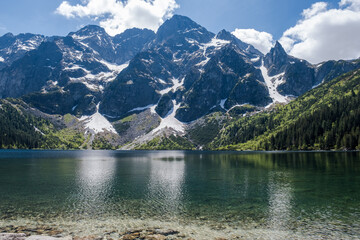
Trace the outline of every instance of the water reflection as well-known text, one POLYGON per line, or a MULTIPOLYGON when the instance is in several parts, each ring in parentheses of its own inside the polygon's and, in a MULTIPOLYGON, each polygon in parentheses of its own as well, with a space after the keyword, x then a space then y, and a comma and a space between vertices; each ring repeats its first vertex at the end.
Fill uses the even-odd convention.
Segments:
POLYGON ((175 152, 171 153, 159 153, 152 155, 152 159, 150 167, 150 177, 148 185, 148 189, 149 193, 147 197, 149 201, 153 201, 153 206, 164 213, 172 215, 176 214, 176 213, 181 205, 183 194, 183 189, 185 173, 185 168, 184 153, 180 152, 175 152))
MULTIPOLYGON (((111 224, 111 229, 142 228, 145 224, 151 228, 158 227, 158 219, 168 228, 173 229, 183 223, 188 226, 208 227, 216 231, 223 231, 231 235, 226 238, 231 239, 237 236, 249 239, 307 239, 300 237, 292 237, 298 233, 303 233, 311 239, 357 239, 360 234, 359 217, 360 153, 240 153, 196 152, 75 152, 38 152, 39 158, 20 153, 11 158, 0 157, 0 224, 9 225, 9 219, 30 219, 35 224, 53 222, 59 225, 60 229, 68 229, 70 224, 75 223, 71 232, 81 229, 104 232, 104 223, 111 224), (249 237, 237 230, 246 228, 251 231, 249 237)), ((202 229, 189 227, 190 232, 200 233, 202 229)), ((25 226, 22 222, 13 226, 25 226)))
POLYGON ((269 173, 268 185, 269 203, 269 225, 272 229, 279 230, 285 230, 288 228, 289 222, 291 218, 292 202, 292 192, 293 192, 291 184, 291 174, 287 172, 283 171, 284 172, 278 171, 273 171, 269 173))
POLYGON ((77 176, 78 190, 77 195, 79 207, 82 211, 89 213, 93 213, 95 211, 104 210, 106 203, 106 199, 111 192, 112 185, 116 170, 116 160, 115 158, 105 154, 100 155, 96 154, 90 156, 85 156, 81 157, 78 163, 77 176))

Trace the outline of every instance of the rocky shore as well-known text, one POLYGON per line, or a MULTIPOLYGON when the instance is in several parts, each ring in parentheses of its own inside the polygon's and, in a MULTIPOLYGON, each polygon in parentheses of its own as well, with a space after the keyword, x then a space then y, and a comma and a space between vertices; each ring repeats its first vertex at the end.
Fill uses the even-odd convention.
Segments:
MULTIPOLYGON (((178 231, 170 229, 165 230, 159 229, 145 229, 131 230, 123 232, 118 232, 116 231, 104 233, 104 236, 97 236, 93 235, 89 236, 74 236, 70 233, 65 233, 59 230, 51 228, 35 228, 19 227, 9 226, 4 228, 0 228, 0 240, 116 240, 114 239, 123 240, 194 240, 194 239, 181 233, 178 231)), ((216 240, 226 240, 217 238, 216 240)))

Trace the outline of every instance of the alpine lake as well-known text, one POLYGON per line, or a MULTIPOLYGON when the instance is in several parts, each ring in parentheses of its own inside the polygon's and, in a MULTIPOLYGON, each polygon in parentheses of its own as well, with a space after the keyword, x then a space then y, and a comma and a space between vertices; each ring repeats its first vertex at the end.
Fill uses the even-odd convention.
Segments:
POLYGON ((360 239, 360 152, 215 152, 159 151, 39 151, 1 150, 0 155, 0 232, 24 232, 28 234, 41 234, 63 237, 67 236, 112 239, 120 239, 129 234, 141 235, 149 232, 165 237, 160 239, 360 239))

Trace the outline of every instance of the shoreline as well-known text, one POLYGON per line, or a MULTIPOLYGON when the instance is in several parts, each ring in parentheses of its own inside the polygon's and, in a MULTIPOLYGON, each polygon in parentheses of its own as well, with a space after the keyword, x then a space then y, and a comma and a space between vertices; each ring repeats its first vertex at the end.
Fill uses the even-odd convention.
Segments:
POLYGON ((29 149, 7 148, 0 148, 0 152, 15 152, 19 151, 38 152, 67 152, 65 151, 74 152, 104 152, 108 151, 129 153, 130 152, 180 152, 203 153, 208 153, 206 152, 213 153, 347 153, 360 152, 360 150, 340 150, 342 149, 336 150, 267 150, 269 151, 263 150, 215 150, 217 149, 209 150, 170 150, 172 149, 164 150, 159 150, 153 149, 155 150, 137 149, 128 150, 112 149, 29 149))
MULTIPOLYGON (((119 232, 115 231, 111 232, 106 232, 101 236, 97 235, 81 236, 75 236, 66 234, 65 235, 63 231, 45 227, 43 228, 12 227, 14 229, 9 232, 3 232, 0 227, 0 240, 115 240, 113 239, 130 240, 140 239, 149 240, 164 240, 168 239, 185 240, 194 240, 194 239, 183 234, 178 231, 170 229, 164 230, 155 228, 153 229, 145 229, 131 230, 123 232, 119 232)), ((214 238, 220 240, 226 240, 222 238, 220 238, 214 238)))

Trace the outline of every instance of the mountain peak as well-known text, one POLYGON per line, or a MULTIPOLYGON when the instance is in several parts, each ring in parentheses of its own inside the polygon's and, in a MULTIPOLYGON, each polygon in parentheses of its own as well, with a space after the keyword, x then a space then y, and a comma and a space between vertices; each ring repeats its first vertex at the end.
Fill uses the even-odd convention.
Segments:
POLYGON ((119 41, 123 41, 124 39, 128 39, 134 37, 138 37, 140 36, 150 38, 154 38, 155 34, 153 31, 145 28, 146 29, 134 28, 130 28, 132 29, 128 29, 121 33, 114 36, 114 38, 115 42, 119 41))
POLYGON ((181 36, 181 38, 190 38, 202 43, 209 42, 214 35, 198 24, 189 18, 184 16, 178 15, 174 15, 173 17, 165 21, 160 27, 157 32, 157 42, 161 42, 181 36))
POLYGON ((121 34, 137 34, 145 32, 148 33, 154 33, 153 31, 146 28, 142 29, 138 28, 129 28, 131 29, 127 29, 121 34))
POLYGON ((220 31, 216 36, 217 39, 219 39, 231 41, 235 38, 234 37, 231 33, 224 29, 220 31))
POLYGON ((175 33, 179 31, 184 32, 184 31, 196 28, 201 28, 201 26, 196 23, 189 18, 184 16, 178 15, 174 15, 173 17, 167 20, 162 24, 158 30, 158 35, 160 35, 164 33, 165 32, 173 32, 175 33))
POLYGON ((72 35, 83 36, 96 35, 103 35, 107 34, 104 28, 101 27, 96 25, 88 25, 75 32, 73 32, 68 35, 72 35))
POLYGON ((283 47, 280 43, 279 41, 276 41, 274 48, 273 46, 274 51, 276 51, 283 54, 286 54, 286 52, 283 47))
POLYGON ((169 19, 167 21, 177 22, 192 23, 196 24, 197 25, 195 22, 188 17, 186 16, 176 14, 174 15, 169 19))
POLYGON ((275 45, 270 51, 271 52, 267 53, 264 59, 264 63, 266 68, 268 68, 269 74, 271 76, 278 74, 284 71, 285 66, 287 65, 289 61, 289 57, 280 43, 277 41, 275 45))
POLYGON ((239 48, 247 53, 252 55, 256 55, 263 56, 263 54, 251 45, 244 42, 239 39, 231 33, 224 29, 223 28, 216 36, 216 38, 219 39, 229 41, 233 43, 239 47, 239 48))
POLYGON ((15 36, 13 34, 9 32, 9 33, 4 34, 2 37, 8 38, 12 38, 15 36))

